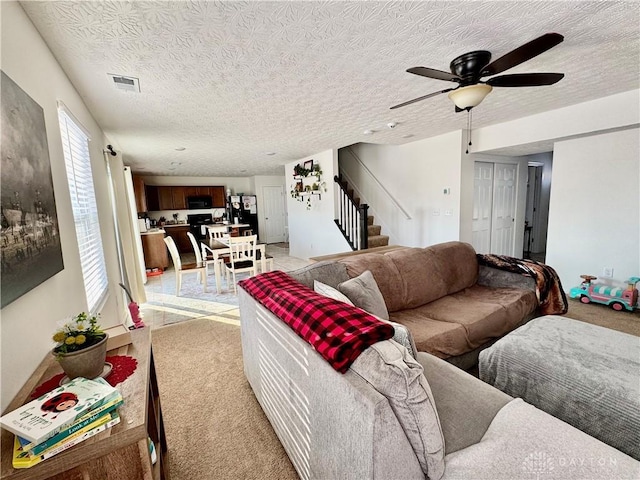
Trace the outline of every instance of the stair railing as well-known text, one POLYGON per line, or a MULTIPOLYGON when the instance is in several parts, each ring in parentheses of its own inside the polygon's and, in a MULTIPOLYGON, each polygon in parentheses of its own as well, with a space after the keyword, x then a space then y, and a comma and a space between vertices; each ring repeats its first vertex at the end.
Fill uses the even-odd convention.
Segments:
POLYGON ((339 185, 338 218, 334 220, 336 224, 353 250, 360 250, 368 248, 368 204, 359 204, 359 201, 354 197, 353 190, 348 190, 347 183, 337 176, 334 176, 334 181, 339 185))

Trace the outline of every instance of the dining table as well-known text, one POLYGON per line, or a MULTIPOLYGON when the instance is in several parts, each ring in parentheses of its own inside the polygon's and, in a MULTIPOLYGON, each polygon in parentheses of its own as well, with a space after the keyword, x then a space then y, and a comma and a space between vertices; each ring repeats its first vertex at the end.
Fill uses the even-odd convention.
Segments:
MULTIPOLYGON (((208 247, 210 252, 212 252, 215 278, 216 282, 216 289, 218 294, 222 292, 221 285, 221 276, 222 278, 221 261, 222 257, 231 253, 230 247, 228 245, 228 237, 224 237, 214 240, 218 243, 226 246, 221 246, 216 249, 213 245, 203 244, 208 247)), ((267 271, 267 267, 266 244, 256 244, 256 250, 260 252, 260 271, 263 272, 267 271)))

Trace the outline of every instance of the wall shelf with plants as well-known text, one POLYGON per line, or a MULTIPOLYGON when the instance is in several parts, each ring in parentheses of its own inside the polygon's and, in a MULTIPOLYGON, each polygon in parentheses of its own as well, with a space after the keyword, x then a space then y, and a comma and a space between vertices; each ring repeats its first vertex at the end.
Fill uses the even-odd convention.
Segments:
POLYGON ((314 164, 313 160, 308 160, 301 165, 299 164, 295 165, 293 175, 295 182, 291 187, 291 197, 301 202, 306 201, 307 210, 311 209, 312 203, 312 199, 316 196, 320 201, 322 192, 326 192, 326 184, 322 179, 322 171, 319 164, 314 164))

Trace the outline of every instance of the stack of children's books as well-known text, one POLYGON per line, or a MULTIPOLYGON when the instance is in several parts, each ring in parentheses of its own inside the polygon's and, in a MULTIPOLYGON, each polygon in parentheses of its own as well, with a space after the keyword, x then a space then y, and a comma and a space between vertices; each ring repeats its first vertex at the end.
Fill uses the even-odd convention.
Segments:
POLYGON ((120 419, 118 409, 123 402, 120 392, 101 378, 90 380, 83 378, 76 378, 68 383, 0 417, 0 426, 15 434, 13 457, 13 467, 17 469, 31 467, 86 440, 91 437, 119 423, 120 419))

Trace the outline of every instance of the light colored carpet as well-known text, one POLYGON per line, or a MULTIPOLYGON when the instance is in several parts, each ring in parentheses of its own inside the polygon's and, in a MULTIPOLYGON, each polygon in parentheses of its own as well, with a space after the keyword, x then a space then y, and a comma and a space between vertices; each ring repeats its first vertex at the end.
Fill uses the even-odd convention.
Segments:
POLYGON ((245 479, 282 480, 298 478, 286 454, 252 392, 243 372, 239 325, 228 319, 208 317, 207 319, 195 319, 153 330, 153 347, 169 452, 168 463, 171 480, 245 479))
POLYGON ((563 316, 570 318, 579 320, 633 335, 640 336, 640 309, 633 312, 624 311, 618 312, 607 306, 598 304, 583 304, 579 301, 574 299, 568 299, 569 303, 569 308, 568 313, 563 316))

